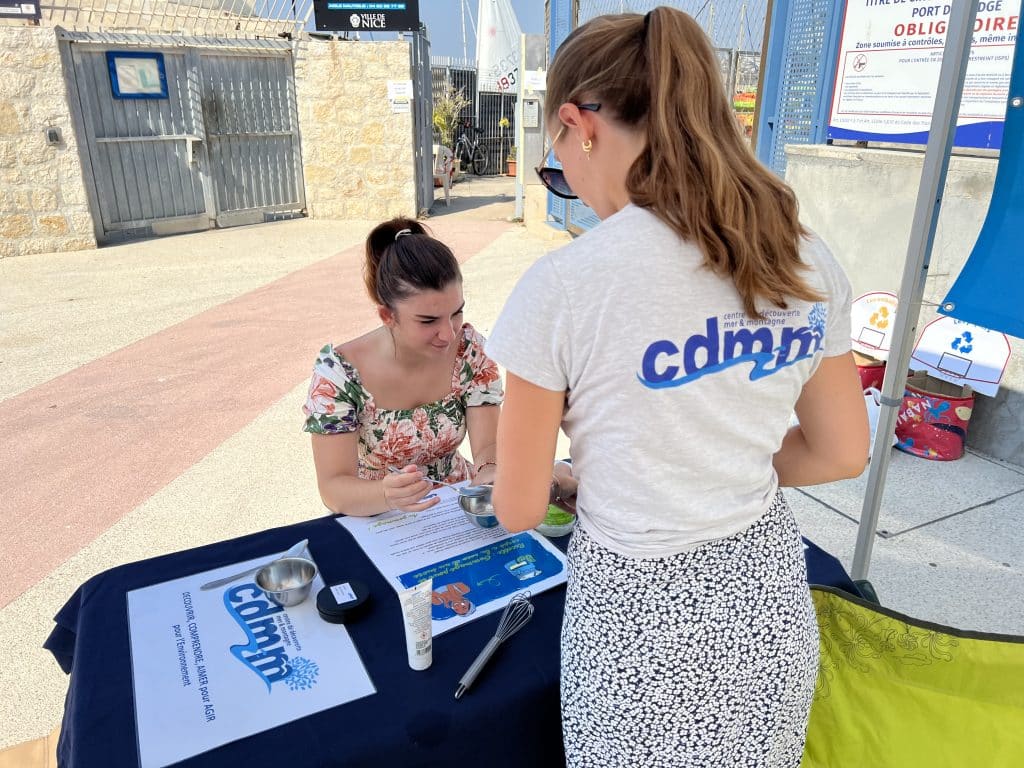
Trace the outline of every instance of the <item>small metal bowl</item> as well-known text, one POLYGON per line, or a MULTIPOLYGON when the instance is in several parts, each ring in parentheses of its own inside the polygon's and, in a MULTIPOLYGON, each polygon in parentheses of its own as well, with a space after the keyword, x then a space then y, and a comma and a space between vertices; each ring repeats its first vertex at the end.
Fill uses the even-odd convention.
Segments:
POLYGON ((460 487, 458 501, 466 516, 475 526, 483 528, 491 528, 499 525, 493 506, 491 498, 493 487, 489 485, 460 487))
POLYGON ((560 537, 571 533, 576 523, 576 517, 575 513, 559 505, 551 504, 548 508, 545 518, 535 529, 540 533, 550 538, 560 537))
POLYGON ((317 574, 317 567, 311 560, 301 557, 282 557, 270 563, 259 570, 255 578, 256 583, 272 602, 283 607, 291 607, 302 603, 310 593, 312 584, 317 574))

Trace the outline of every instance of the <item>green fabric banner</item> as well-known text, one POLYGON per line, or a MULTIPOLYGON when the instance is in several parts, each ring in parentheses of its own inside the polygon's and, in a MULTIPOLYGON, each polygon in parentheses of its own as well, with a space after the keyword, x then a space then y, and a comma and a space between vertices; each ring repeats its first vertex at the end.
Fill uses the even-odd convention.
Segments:
POLYGON ((830 588, 811 587, 821 634, 821 660, 802 768, 925 768, 1019 768, 1024 765, 1024 637, 967 632, 919 621, 830 588))

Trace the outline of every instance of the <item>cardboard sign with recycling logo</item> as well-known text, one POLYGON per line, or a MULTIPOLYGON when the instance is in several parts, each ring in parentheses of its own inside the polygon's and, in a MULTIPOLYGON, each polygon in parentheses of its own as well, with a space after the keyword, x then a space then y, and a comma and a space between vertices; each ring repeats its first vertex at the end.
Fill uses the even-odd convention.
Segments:
POLYGON ((888 359, 898 300, 896 294, 888 292, 870 292, 859 297, 852 303, 851 318, 851 341, 854 350, 877 360, 887 361, 888 359))
POLYGON ((949 317, 941 317, 926 326, 912 354, 910 367, 914 370, 927 370, 932 376, 954 384, 970 386, 977 393, 992 396, 996 395, 1011 352, 1010 344, 1006 335, 949 317))

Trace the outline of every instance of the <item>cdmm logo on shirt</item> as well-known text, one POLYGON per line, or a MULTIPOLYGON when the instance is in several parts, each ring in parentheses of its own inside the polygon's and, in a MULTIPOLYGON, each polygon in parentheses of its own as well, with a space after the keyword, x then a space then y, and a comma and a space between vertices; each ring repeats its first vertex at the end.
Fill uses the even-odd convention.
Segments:
POLYGON ((636 374, 640 383, 651 389, 678 387, 696 380, 706 375, 717 373, 740 364, 754 363, 748 379, 755 381, 773 374, 800 361, 812 358, 822 347, 828 308, 821 302, 812 305, 808 326, 759 327, 720 331, 718 316, 706 318, 705 333, 693 334, 683 342, 682 349, 670 340, 662 339, 649 344, 642 357, 641 371, 636 374))

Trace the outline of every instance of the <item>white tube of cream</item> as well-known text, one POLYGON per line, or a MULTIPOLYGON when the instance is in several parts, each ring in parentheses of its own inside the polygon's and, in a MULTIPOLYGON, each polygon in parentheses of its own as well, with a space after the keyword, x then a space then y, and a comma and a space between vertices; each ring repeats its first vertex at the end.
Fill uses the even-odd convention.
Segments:
POLYGON ((409 666, 414 670, 425 670, 431 666, 432 660, 432 579, 428 578, 418 584, 399 593, 404 625, 409 666))

